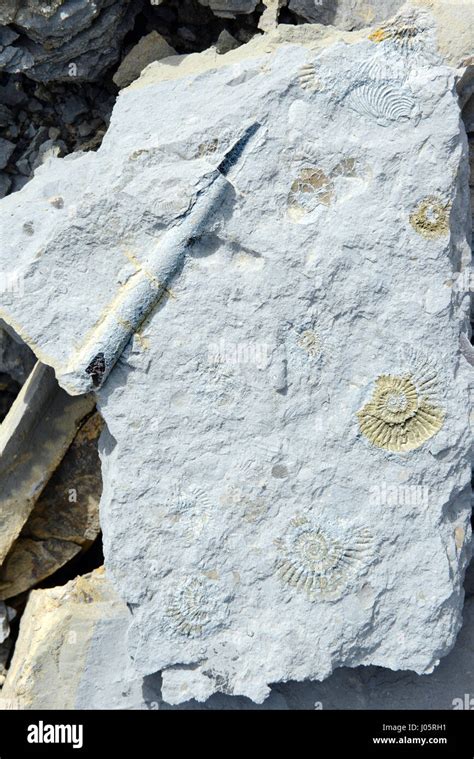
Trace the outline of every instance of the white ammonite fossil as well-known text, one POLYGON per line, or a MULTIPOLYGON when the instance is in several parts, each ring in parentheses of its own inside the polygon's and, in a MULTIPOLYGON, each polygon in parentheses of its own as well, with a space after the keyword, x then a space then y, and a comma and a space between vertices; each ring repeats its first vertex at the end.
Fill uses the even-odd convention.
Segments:
POLYGON ((318 331, 317 329, 306 329, 298 334, 297 341, 298 346, 307 353, 310 357, 314 358, 319 357, 322 353, 324 344, 322 335, 318 331))
POLYGON ((366 81, 353 87, 347 94, 347 101, 350 108, 359 114, 384 126, 388 125, 394 122, 405 122, 412 119, 416 121, 419 117, 419 112, 414 97, 408 90, 389 82, 366 81))
POLYGON ((293 345, 290 349, 290 355, 298 354, 314 364, 322 364, 326 365, 335 355, 338 349, 336 338, 334 331, 334 319, 328 314, 324 312, 319 315, 312 317, 307 321, 295 327, 293 333, 293 345))
POLYGON ((298 72, 298 77, 301 88, 310 92, 314 92, 323 88, 317 74, 315 63, 310 62, 303 65, 298 72))
POLYGON ((175 485, 171 493, 166 502, 167 515, 175 522, 182 538, 191 543, 199 537, 211 520, 212 506, 207 493, 198 487, 192 486, 185 488, 175 485))
POLYGON ((199 637, 214 631, 223 624, 226 611, 225 603, 220 603, 215 587, 215 582, 210 581, 203 578, 193 576, 185 580, 169 595, 166 615, 173 628, 178 634, 190 637, 199 637))
POLYGON ((352 534, 347 533, 335 534, 334 529, 319 526, 305 517, 295 517, 290 523, 286 537, 275 541, 280 553, 277 562, 278 575, 282 581, 299 591, 305 592, 311 600, 323 599, 335 599, 341 596, 353 576, 369 562, 373 545, 373 537, 366 528, 356 528, 352 534))
POLYGON ((410 451, 419 447, 441 429, 445 418, 445 412, 439 401, 439 380, 437 368, 422 354, 415 351, 405 351, 405 361, 411 365, 409 370, 401 375, 391 374, 384 374, 377 377, 371 399, 357 414, 360 429, 363 435, 377 447, 396 453, 410 451))

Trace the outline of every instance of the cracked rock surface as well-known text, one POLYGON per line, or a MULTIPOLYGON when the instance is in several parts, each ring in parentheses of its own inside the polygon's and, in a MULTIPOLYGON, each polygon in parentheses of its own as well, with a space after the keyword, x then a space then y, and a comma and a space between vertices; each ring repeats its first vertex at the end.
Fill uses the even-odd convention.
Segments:
POLYGON ((126 33, 132 28, 135 17, 142 5, 141 0, 96 0, 92 3, 87 0, 27 0, 27 2, 12 2, 0 11, 0 24, 7 25, 0 29, 0 71, 16 74, 22 72, 35 81, 68 80, 72 77, 77 77, 78 81, 96 79, 118 60, 122 41, 126 33))

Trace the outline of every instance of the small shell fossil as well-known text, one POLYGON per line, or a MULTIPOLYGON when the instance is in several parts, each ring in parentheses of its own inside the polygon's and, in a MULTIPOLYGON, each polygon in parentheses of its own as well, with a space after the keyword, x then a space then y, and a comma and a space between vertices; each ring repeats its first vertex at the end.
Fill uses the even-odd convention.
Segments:
POLYGON ((301 87, 305 90, 312 92, 316 91, 321 89, 321 84, 317 76, 315 65, 311 63, 305 63, 300 69, 298 73, 299 82, 301 87))
POLYGON ((429 239, 434 239, 446 235, 449 231, 450 203, 444 201, 441 197, 432 195, 425 198, 410 215, 410 225, 421 235, 429 239))
POLYGON ((316 330, 306 329, 298 337, 297 342, 300 348, 301 348, 310 356, 314 358, 320 355, 322 351, 322 341, 321 337, 316 330))
POLYGON ((334 334, 334 322, 332 317, 327 312, 322 314, 313 316, 311 319, 295 328, 293 332, 294 338, 294 348, 289 350, 294 362, 296 358, 295 347, 299 354, 306 354, 307 359, 309 358, 313 366, 317 364, 321 366, 326 365, 334 356, 337 352, 337 343, 334 334))
POLYGON ((369 81, 352 88, 347 95, 348 103, 351 109, 363 116, 373 119, 382 125, 387 125, 393 122, 405 122, 418 115, 415 101, 412 95, 400 87, 393 84, 373 81, 369 81))
POLYGON ((383 25, 369 35, 369 40, 378 43, 389 41, 396 45, 403 54, 412 54, 423 41, 422 35, 425 30, 410 19, 400 17, 389 23, 383 25))
POLYGON ((180 534, 185 541, 192 543, 201 535, 211 519, 212 507, 210 500, 206 492, 199 488, 192 486, 184 490, 178 486, 175 486, 171 495, 166 502, 166 509, 171 518, 179 524, 179 528, 180 534))
POLYGON ((223 608, 218 604, 212 583, 201 578, 191 576, 169 596, 166 614, 177 633, 190 637, 199 637, 211 632, 222 625, 223 608))
POLYGON ((366 566, 372 552, 373 538, 368 529, 356 529, 350 537, 343 533, 335 535, 333 529, 323 528, 304 517, 298 517, 291 520, 286 537, 275 542, 281 552, 277 562, 278 574, 282 581, 298 590, 306 593, 311 600, 340 598, 351 579, 358 571, 366 566))
POLYGON ((446 415, 440 404, 438 396, 439 386, 438 374, 433 364, 417 352, 413 352, 411 359, 412 369, 404 375, 383 374, 375 380, 375 386, 371 399, 357 414, 361 433, 377 447, 396 453, 410 451, 419 447, 441 429, 446 415))

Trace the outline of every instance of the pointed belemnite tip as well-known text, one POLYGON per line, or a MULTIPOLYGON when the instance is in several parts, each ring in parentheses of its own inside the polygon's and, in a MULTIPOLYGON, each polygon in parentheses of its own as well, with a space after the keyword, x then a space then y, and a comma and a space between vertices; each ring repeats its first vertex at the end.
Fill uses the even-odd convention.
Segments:
POLYGON ((235 164, 236 164, 242 153, 244 148, 253 135, 257 132, 261 125, 257 121, 248 127, 247 127, 242 135, 224 157, 218 167, 218 171, 225 176, 235 164))

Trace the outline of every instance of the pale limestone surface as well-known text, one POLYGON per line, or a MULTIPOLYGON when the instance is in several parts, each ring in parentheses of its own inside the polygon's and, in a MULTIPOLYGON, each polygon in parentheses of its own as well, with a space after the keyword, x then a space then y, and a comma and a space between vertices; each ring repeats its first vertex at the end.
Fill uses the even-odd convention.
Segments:
MULTIPOLYGON (((302 27, 288 31, 290 44, 279 45, 283 31, 224 56, 179 58, 151 65, 135 85, 121 93, 105 142, 97 154, 50 162, 16 198, 1 201, 14 243, 29 208, 36 232, 21 249, 20 261, 34 290, 40 268, 35 255, 41 246, 43 271, 57 271, 47 299, 38 301, 26 287, 23 301, 6 303, 1 313, 73 393, 91 387, 80 359, 99 327, 113 318, 122 297, 144 273, 157 288, 157 302, 97 395, 109 430, 102 438, 104 477, 102 520, 109 577, 134 614, 127 644, 142 677, 163 670, 163 696, 170 704, 222 692, 264 701, 273 682, 326 678, 335 668, 374 665, 429 674, 452 647, 461 624, 463 575, 470 551, 468 386, 472 370, 458 348, 460 335, 467 332, 468 295, 453 284, 470 263, 466 141, 455 93, 456 73, 438 57, 435 22, 424 13, 409 54, 397 39, 302 27), (247 126, 259 125, 229 176, 227 194, 177 265, 169 266, 158 284, 151 266, 198 196, 206 197, 214 169, 247 126), (64 198, 63 210, 50 205, 53 189, 64 198), (382 420, 379 425, 362 426, 360 414, 382 420)), ((126 327, 123 321, 100 338, 112 344, 126 327)), ((7 238, 0 256, 9 255, 7 238)))

